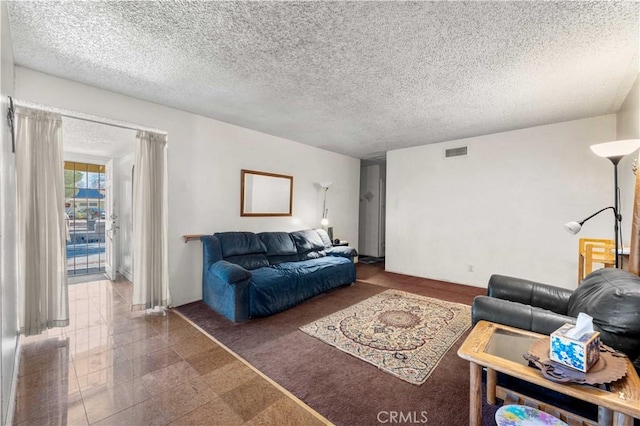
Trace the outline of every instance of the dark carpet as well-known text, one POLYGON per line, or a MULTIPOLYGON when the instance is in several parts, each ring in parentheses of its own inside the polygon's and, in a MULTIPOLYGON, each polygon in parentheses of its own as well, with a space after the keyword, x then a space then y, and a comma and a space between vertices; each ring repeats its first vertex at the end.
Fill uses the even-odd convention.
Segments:
MULTIPOLYGON (((459 339, 445 356, 427 381, 421 386, 412 385, 379 370, 375 367, 301 332, 298 327, 359 302, 391 287, 422 295, 470 305, 474 296, 485 293, 486 289, 435 281, 384 272, 382 265, 357 265, 358 282, 318 296, 284 312, 269 317, 253 319, 244 323, 234 324, 210 309, 201 301, 179 307, 179 311, 261 371, 337 425, 416 424, 445 425, 468 425, 469 383, 469 364, 457 356, 457 351, 468 332, 459 339), (396 420, 403 418, 405 422, 391 422, 392 415, 396 420)), ((484 404, 484 426, 494 425, 493 416, 497 408, 484 404)))

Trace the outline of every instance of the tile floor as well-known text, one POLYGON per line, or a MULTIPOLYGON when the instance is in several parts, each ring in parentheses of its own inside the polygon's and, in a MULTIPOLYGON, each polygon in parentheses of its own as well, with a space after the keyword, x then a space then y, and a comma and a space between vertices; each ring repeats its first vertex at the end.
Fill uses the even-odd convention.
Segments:
POLYGON ((69 285, 70 326, 51 330, 42 335, 24 338, 21 343, 21 356, 14 424, 23 425, 252 425, 314 425, 329 424, 326 420, 281 390, 174 312, 164 316, 148 316, 143 312, 130 312, 131 284, 124 279, 112 284, 109 280, 69 285))

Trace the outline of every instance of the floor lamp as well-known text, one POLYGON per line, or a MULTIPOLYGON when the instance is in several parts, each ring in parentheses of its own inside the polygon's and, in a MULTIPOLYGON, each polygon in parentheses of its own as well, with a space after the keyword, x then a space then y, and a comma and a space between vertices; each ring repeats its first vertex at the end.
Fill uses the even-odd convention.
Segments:
POLYGON ((622 219, 619 208, 620 200, 620 189, 618 185, 618 164, 620 160, 640 147, 640 140, 635 139, 624 140, 595 144, 590 147, 593 152, 600 157, 607 158, 614 164, 614 202, 615 224, 614 228, 615 234, 615 267, 619 268, 619 234, 620 224, 622 219))
POLYGON ((328 215, 328 210, 326 207, 327 192, 329 189, 333 184, 333 182, 326 181, 328 182, 319 182, 319 184, 324 191, 324 198, 323 202, 322 215, 321 224, 324 228, 325 227, 329 224, 328 215))

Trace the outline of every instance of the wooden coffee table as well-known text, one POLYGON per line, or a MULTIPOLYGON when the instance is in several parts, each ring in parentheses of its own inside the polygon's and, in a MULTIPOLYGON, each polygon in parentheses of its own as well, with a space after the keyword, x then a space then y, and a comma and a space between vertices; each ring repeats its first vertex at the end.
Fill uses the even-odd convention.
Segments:
MULTIPOLYGON (((487 403, 495 404, 497 389, 503 394, 508 391, 496 386, 496 371, 565 395, 579 399, 598 406, 598 425, 633 426, 633 417, 640 419, 640 379, 631 362, 627 359, 627 374, 621 379, 610 384, 607 389, 586 385, 557 383, 545 379, 539 370, 528 366, 527 362, 522 356, 533 342, 545 336, 535 333, 499 324, 483 321, 479 321, 457 352, 460 357, 470 362, 470 410, 469 425, 474 426, 482 426, 482 403, 481 398, 482 368, 487 367, 487 403)), ((548 408, 556 415, 562 411, 547 404, 544 408, 548 408)), ((595 424, 581 417, 585 424, 595 424)))

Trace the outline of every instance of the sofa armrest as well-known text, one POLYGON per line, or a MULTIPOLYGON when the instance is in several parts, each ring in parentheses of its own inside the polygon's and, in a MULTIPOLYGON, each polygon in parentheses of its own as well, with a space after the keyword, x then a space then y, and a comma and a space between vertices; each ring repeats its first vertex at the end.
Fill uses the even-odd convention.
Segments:
POLYGON ((566 315, 568 310, 568 301, 573 291, 566 289, 519 278, 497 275, 492 275, 489 281, 488 288, 488 296, 495 298, 516 302, 552 311, 559 314, 566 315))
POLYGON ((234 284, 249 280, 252 276, 251 272, 240 266, 223 260, 221 260, 212 264, 209 268, 209 272, 214 275, 220 280, 229 284, 234 284))
POLYGON ((335 256, 344 257, 353 260, 358 254, 355 248, 348 246, 334 246, 327 249, 326 252, 328 255, 335 256))
POLYGON ((249 283, 252 273, 239 266, 223 260, 220 260, 204 268, 203 279, 203 301, 218 313, 235 322, 245 321, 249 319, 249 283))
POLYGON ((472 309, 472 323, 475 325, 478 321, 483 320, 506 325, 547 335, 549 335, 554 331, 566 323, 575 323, 575 318, 553 312, 552 311, 516 302, 485 296, 478 296, 474 298, 472 309))

